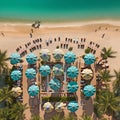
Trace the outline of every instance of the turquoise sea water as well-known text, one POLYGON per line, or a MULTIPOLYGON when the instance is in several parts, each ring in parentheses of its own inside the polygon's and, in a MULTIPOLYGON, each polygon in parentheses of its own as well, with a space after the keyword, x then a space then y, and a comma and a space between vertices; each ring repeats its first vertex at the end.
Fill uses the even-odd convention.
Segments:
POLYGON ((120 0, 0 0, 0 21, 32 21, 39 20, 44 21, 51 22, 60 21, 58 22, 71 21, 92 20, 97 19, 101 20, 102 19, 120 19, 120 0))

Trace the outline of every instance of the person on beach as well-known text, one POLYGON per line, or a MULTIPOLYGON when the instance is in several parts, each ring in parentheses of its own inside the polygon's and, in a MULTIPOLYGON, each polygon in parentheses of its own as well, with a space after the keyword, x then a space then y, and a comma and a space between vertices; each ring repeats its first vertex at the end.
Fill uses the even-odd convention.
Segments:
POLYGON ((31 29, 31 33, 33 33, 33 29, 31 29))
POLYGON ((32 33, 28 34, 30 35, 30 38, 32 38, 32 33))
POLYGON ((3 32, 1 32, 1 35, 4 37, 5 36, 3 32))
POLYGON ((102 36, 103 39, 105 35, 105 32, 102 36))

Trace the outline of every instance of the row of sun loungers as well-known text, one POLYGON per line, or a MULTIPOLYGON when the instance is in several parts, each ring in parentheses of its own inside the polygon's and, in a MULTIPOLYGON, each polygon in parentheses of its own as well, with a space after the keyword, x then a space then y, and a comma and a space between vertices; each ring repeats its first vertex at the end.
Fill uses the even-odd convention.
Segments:
MULTIPOLYGON (((67 37, 65 38, 63 43, 61 43, 61 38, 59 37, 57 38, 51 39, 50 37, 50 39, 45 41, 44 39, 44 41, 46 46, 46 47, 51 45, 55 43, 56 42, 58 42, 58 46, 56 46, 57 48, 68 49, 69 49, 70 45, 70 43, 76 44, 78 49, 84 49, 86 45, 86 38, 79 38, 81 39, 75 38, 77 39, 73 38, 67 38, 67 37)), ((34 52, 36 50, 42 49, 43 47, 43 42, 42 38, 38 38, 36 39, 35 39, 32 41, 25 44, 24 47, 20 46, 16 49, 16 53, 17 51, 21 56, 21 57, 25 56, 28 52, 28 51, 30 52, 34 52)), ((96 50, 101 46, 98 44, 96 44, 93 42, 91 40, 88 46, 89 49, 90 47, 90 52, 94 54, 96 53, 96 50)))

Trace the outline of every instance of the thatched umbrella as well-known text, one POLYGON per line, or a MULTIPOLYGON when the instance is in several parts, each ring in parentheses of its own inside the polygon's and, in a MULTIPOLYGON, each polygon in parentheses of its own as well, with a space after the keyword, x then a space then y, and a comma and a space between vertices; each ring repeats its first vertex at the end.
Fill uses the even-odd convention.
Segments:
POLYGON ((53 56, 56 61, 60 61, 63 57, 64 56, 64 52, 60 49, 55 49, 53 52, 53 56))
POLYGON ((52 112, 53 108, 53 105, 49 102, 46 102, 43 106, 43 107, 45 111, 45 112, 50 113, 48 112, 52 112))
POLYGON ((50 51, 47 49, 42 49, 40 52, 40 56, 42 60, 48 62, 50 59, 50 51))
POLYGON ((83 69, 82 73, 81 71, 82 78, 86 80, 90 80, 93 76, 93 73, 91 69, 85 68, 87 69, 83 69))

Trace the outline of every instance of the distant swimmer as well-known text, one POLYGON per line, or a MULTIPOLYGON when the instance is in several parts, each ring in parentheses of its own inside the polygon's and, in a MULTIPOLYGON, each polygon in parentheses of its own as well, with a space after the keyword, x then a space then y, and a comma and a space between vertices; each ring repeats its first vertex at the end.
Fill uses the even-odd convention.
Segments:
POLYGON ((32 33, 28 34, 30 35, 30 38, 32 38, 32 33))

